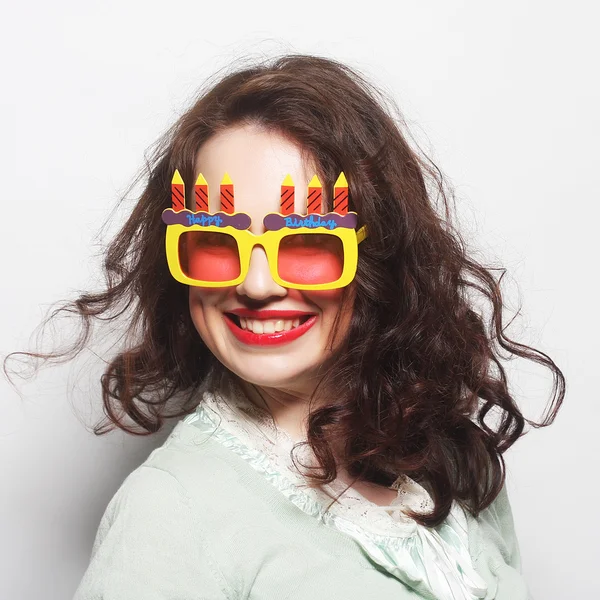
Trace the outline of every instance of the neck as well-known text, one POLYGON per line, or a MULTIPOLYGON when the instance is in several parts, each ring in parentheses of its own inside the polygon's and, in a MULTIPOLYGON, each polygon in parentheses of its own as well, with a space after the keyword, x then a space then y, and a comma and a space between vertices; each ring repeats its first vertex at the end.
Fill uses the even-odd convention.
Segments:
POLYGON ((307 423, 309 412, 311 393, 255 385, 244 381, 240 381, 240 386, 250 401, 259 407, 266 410, 272 417, 276 426, 284 431, 296 442, 306 439, 307 423))
MULTIPOLYGON (((241 390, 250 401, 260 408, 265 410, 271 415, 277 428, 287 433, 294 442, 306 441, 307 436, 307 427, 311 397, 314 389, 309 393, 301 393, 295 390, 294 391, 257 385, 238 379, 238 384, 241 390)), ((356 478, 351 476, 344 467, 338 464, 337 479, 348 486, 356 483, 356 478)), ((343 450, 334 442, 329 442, 333 444, 332 449, 335 455, 343 450)), ((316 396, 312 402, 313 408, 321 404, 316 396)))

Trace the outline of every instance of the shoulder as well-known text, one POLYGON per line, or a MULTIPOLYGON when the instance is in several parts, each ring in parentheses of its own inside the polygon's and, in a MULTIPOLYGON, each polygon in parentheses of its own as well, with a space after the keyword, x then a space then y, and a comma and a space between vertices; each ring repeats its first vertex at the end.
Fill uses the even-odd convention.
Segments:
POLYGON ((512 509, 508 494, 506 482, 501 489, 498 495, 490 505, 480 513, 477 518, 477 522, 484 535, 484 539, 488 544, 492 544, 499 550, 502 557, 508 564, 512 564, 520 568, 520 561, 519 550, 513 517, 512 509))
POLYGON ((520 550, 507 488, 505 483, 500 492, 493 502, 476 517, 469 516, 469 541, 471 553, 476 569, 491 583, 497 598, 524 599, 530 598, 527 585, 523 576, 520 550))
POLYGON ((171 477, 192 497, 197 500, 213 498, 221 493, 228 494, 239 481, 241 473, 247 472, 248 467, 243 460, 213 438, 212 432, 194 426, 182 420, 178 422, 162 446, 154 450, 138 469, 160 471, 171 477))
POLYGON ((152 453, 148 459, 125 479, 109 503, 100 522, 93 546, 89 565, 75 595, 75 600, 145 598, 149 600, 180 597, 194 597, 200 587, 208 591, 208 598, 228 598, 235 581, 224 572, 215 557, 215 533, 206 525, 203 513, 197 508, 196 500, 177 476, 180 466, 175 456, 181 453, 167 444, 152 453))
POLYGON ((138 502, 143 502, 142 497, 148 498, 176 493, 192 507, 196 518, 200 521, 206 535, 214 534, 216 539, 222 539, 224 529, 234 529, 243 525, 254 516, 265 513, 274 502, 275 489, 237 452, 233 451, 226 440, 217 439, 218 433, 214 427, 190 424, 184 419, 177 424, 163 445, 153 451, 145 461, 125 481, 119 493, 129 496, 139 496, 138 502), (243 505, 244 511, 238 509, 243 505))

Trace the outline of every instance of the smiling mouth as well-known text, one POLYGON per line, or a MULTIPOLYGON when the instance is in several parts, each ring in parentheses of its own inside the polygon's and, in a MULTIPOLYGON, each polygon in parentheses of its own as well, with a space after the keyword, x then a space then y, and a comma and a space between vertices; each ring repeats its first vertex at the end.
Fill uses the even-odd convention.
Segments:
POLYGON ((313 327, 317 320, 317 314, 292 314, 264 314, 269 318, 259 319, 237 315, 233 313, 223 313, 226 325, 238 341, 245 345, 254 346, 269 346, 290 343, 302 336, 313 327))
POLYGON ((307 322, 314 315, 308 314, 293 318, 277 319, 261 319, 241 317, 232 313, 225 313, 226 318, 230 319, 236 326, 242 330, 250 332, 258 335, 279 333, 293 330, 307 322))

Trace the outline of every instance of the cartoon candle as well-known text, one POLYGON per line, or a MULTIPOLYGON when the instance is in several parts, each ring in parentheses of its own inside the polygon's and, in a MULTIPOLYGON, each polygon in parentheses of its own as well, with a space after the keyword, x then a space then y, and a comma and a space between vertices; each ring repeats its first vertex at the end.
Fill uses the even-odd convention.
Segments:
POLYGON ((208 185, 203 175, 200 173, 196 181, 195 186, 195 212, 203 211, 205 212, 209 212, 208 201, 208 185))
POLYGON ((295 192, 294 185, 293 181, 289 173, 285 178, 281 186, 280 207, 280 214, 285 215, 293 214, 294 206, 295 192))
POLYGON ((343 215, 347 214, 348 210, 348 184, 345 176, 343 172, 341 172, 334 185, 333 212, 343 215))
POLYGON ((176 169, 172 179, 171 188, 172 210, 177 212, 185 209, 185 204, 184 183, 178 170, 176 169))
POLYGON ((308 185, 307 212, 308 214, 321 213, 322 195, 322 187, 317 175, 314 175, 308 185))
POLYGON ((234 195, 233 184, 229 176, 226 172, 220 185, 220 210, 231 215, 234 211, 234 195))

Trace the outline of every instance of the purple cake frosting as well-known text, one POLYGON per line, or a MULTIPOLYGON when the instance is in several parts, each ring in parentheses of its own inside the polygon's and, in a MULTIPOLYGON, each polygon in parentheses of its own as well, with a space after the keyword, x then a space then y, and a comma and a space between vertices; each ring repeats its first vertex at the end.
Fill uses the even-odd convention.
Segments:
POLYGON ((222 212, 213 214, 201 211, 197 212, 193 212, 186 209, 176 212, 169 208, 164 210, 162 214, 162 221, 168 225, 180 224, 186 226, 191 226, 195 225, 225 227, 229 226, 239 230, 245 230, 249 228, 251 223, 251 217, 244 213, 237 213, 232 215, 222 212))
MULTIPOLYGON (((350 213, 343 215, 331 212, 326 214, 314 214, 307 215, 293 214, 284 216, 276 213, 272 213, 265 216, 263 223, 266 230, 277 231, 286 227, 293 229, 304 227, 312 229, 323 228, 331 230, 341 228, 355 229, 357 224, 357 213, 350 213)), ((247 230, 251 224, 251 217, 244 213, 231 214, 220 212, 213 214, 201 211, 193 212, 186 209, 177 212, 170 208, 164 210, 162 214, 162 221, 168 225, 178 224, 189 227, 195 225, 224 227, 229 226, 239 230, 247 230)))
POLYGON ((279 214, 273 213, 266 216, 263 221, 265 229, 276 231, 286 227, 292 228, 307 227, 313 229, 321 227, 331 230, 340 227, 344 228, 355 229, 357 224, 357 217, 356 213, 350 213, 343 215, 336 213, 302 215, 294 214, 283 216, 279 214))

